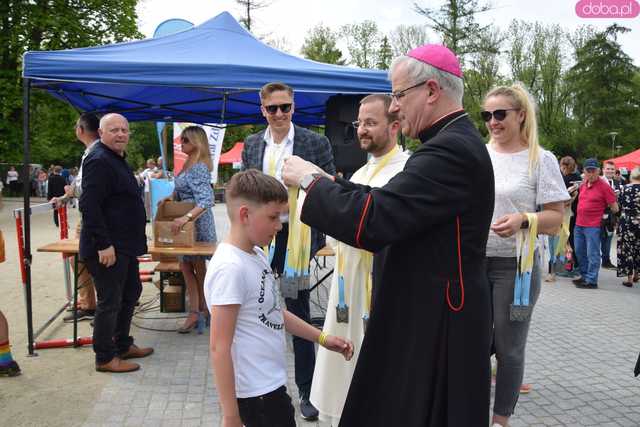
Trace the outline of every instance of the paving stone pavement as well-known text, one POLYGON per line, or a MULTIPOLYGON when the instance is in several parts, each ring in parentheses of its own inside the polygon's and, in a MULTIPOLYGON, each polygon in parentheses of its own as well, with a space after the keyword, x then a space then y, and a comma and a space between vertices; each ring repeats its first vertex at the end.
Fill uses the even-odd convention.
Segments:
MULTIPOLYGON (((531 426, 640 426, 640 381, 632 373, 640 346, 640 285, 629 289, 621 286, 613 271, 605 270, 601 272, 598 290, 577 290, 568 279, 560 278, 554 283, 544 283, 540 298, 535 309, 529 335, 525 381, 534 385, 532 393, 521 396, 511 421, 512 427, 531 426)), ((202 335, 147 330, 134 326, 133 333, 141 345, 151 345, 156 349, 153 355, 140 361, 142 369, 134 374, 112 375, 110 383, 104 388, 84 426, 219 426, 220 410, 208 354, 208 331, 202 335)), ((156 311, 138 314, 134 322, 139 326, 162 330, 173 330, 182 319, 172 319, 173 315, 156 311)), ((327 289, 321 286, 313 295, 312 316, 319 316, 327 298, 327 289)), ((288 362, 288 390, 296 403, 298 398, 293 376, 293 362, 292 347, 289 341, 288 362)), ((226 234, 224 208, 219 204, 215 209, 219 237, 226 234)), ((325 427, 324 423, 303 421, 298 414, 298 426, 325 427)), ((389 369, 397 369, 390 360, 389 369)))

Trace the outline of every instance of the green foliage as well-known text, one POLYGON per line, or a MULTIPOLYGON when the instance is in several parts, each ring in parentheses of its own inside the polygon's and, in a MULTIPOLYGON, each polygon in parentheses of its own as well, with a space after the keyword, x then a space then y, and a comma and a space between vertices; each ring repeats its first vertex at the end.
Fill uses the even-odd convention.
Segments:
POLYGON ((638 69, 616 40, 618 34, 630 31, 615 24, 603 31, 597 33, 576 50, 576 63, 567 73, 566 80, 571 96, 571 105, 570 114, 577 124, 575 138, 578 157, 591 156, 602 158, 610 158, 616 150, 612 146, 611 132, 619 132, 615 143, 622 146, 622 153, 636 147, 640 134, 637 124, 640 119, 640 87, 638 83, 638 69))
POLYGON ((464 71, 465 94, 463 100, 463 105, 476 125, 482 135, 487 136, 487 129, 480 117, 481 106, 485 95, 493 87, 502 83, 504 79, 499 73, 500 60, 499 53, 499 48, 504 38, 501 32, 496 27, 490 27, 487 31, 482 34, 478 42, 481 47, 478 51, 468 55, 469 68, 464 71))
POLYGON ((377 55, 377 61, 376 68, 382 70, 388 70, 390 66, 391 62, 393 58, 393 53, 390 45, 387 36, 383 36, 377 55))
POLYGON ((319 24, 311 30, 305 40, 300 53, 306 58, 320 62, 332 64, 344 65, 345 61, 342 57, 342 53, 337 46, 337 36, 330 28, 319 24))
POLYGON ((538 108, 538 116, 539 132, 542 144, 555 152, 570 152, 572 148, 572 138, 565 132, 569 127, 569 119, 567 114, 569 93, 564 77, 569 48, 567 36, 563 30, 557 25, 545 26, 539 23, 531 23, 514 20, 507 31, 510 42, 506 55, 511 72, 511 80, 522 82, 529 90, 536 101, 538 108))
POLYGON ((480 26, 476 21, 476 16, 480 13, 491 10, 491 7, 487 4, 478 0, 447 0, 438 8, 421 7, 418 3, 414 3, 414 10, 419 14, 425 16, 428 22, 428 26, 432 28, 436 33, 440 34, 444 45, 448 47, 457 54, 460 58, 464 58, 465 54, 476 52, 482 47, 478 45, 478 38, 487 30, 489 26, 480 26))
POLYGON ((349 24, 342 27, 342 31, 347 41, 348 51, 351 58, 351 63, 361 68, 374 68, 378 62, 376 46, 380 46, 380 33, 377 24, 373 21, 368 20, 360 23, 349 24))
MULTIPOLYGON (((7 161, 22 161, 22 94, 21 63, 24 52, 28 50, 55 50, 98 45, 143 37, 137 29, 135 8, 139 0, 75 0, 61 1, 39 0, 5 0, 0 3, 0 93, 4 94, 0 100, 0 158, 7 161)), ((67 165, 75 163, 82 153, 82 146, 68 142, 74 139, 73 126, 78 114, 70 107, 34 89, 31 102, 32 126, 32 162, 45 164, 56 163, 67 165)))

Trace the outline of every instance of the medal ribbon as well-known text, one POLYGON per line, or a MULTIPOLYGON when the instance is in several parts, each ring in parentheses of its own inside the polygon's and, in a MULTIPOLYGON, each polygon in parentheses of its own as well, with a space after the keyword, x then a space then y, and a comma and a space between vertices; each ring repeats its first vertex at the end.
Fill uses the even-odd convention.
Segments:
POLYGON ((537 237, 538 219, 536 213, 526 213, 529 224, 529 230, 519 230, 516 234, 516 247, 517 267, 514 290, 514 297, 513 306, 529 306, 531 278, 533 268, 537 237))
POLYGON ((305 193, 298 188, 292 187, 288 189, 289 209, 289 230, 283 275, 286 280, 296 280, 300 288, 304 288, 305 282, 309 281, 309 269, 311 245, 311 228, 300 220, 301 208, 304 202, 305 193))
MULTIPOLYGON (((364 273, 365 271, 365 293, 366 303, 363 318, 368 319, 371 306, 372 288, 372 273, 373 253, 363 250, 359 250, 360 260, 348 259, 350 267, 357 268, 357 261, 362 262, 364 273)), ((336 253, 338 266, 338 282, 339 300, 338 305, 341 309, 346 307, 344 270, 345 262, 344 257, 344 252, 342 248, 342 244, 339 244, 336 253)), ((381 157, 374 165, 373 161, 367 165, 367 169, 374 166, 371 173, 366 176, 364 184, 369 185, 373 179, 399 152, 399 148, 396 144, 392 150, 381 157)))
POLYGON ((565 209, 560 231, 559 238, 556 249, 554 255, 564 263, 565 257, 565 252, 566 246, 570 233, 570 227, 571 209, 565 209))

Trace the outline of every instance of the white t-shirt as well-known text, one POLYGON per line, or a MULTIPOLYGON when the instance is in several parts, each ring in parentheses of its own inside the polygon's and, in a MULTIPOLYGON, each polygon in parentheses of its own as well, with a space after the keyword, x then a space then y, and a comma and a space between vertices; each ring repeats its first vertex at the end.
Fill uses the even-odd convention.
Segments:
POLYGON ((279 290, 270 265, 263 251, 259 247, 254 248, 254 253, 250 254, 230 244, 224 242, 219 244, 209 265, 205 279, 205 297, 210 311, 221 305, 240 305, 231 351, 235 375, 236 397, 241 398, 255 397, 266 394, 286 384, 287 379, 286 364, 286 343, 283 312, 279 290))
MULTIPOLYGON (((529 176, 529 149, 514 153, 498 153, 490 145, 486 145, 493 165, 495 181, 495 205, 493 214, 492 223, 504 215, 519 212, 535 213, 538 206, 554 202, 567 201, 570 197, 567 191, 555 156, 549 151, 540 149, 538 167, 529 176)), ((486 255, 496 257, 516 257, 516 243, 515 236, 504 238, 490 230, 488 238, 486 255)))

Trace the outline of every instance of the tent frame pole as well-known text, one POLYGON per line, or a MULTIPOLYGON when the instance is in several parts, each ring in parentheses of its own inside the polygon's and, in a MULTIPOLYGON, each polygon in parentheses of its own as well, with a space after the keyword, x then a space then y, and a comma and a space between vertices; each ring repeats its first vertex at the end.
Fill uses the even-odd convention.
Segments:
POLYGON ((22 173, 23 181, 23 201, 24 213, 23 220, 24 242, 24 248, 23 257, 20 261, 23 263, 25 274, 24 292, 26 305, 28 341, 28 352, 29 356, 34 356, 38 355, 34 351, 34 338, 33 323, 31 265, 32 260, 31 245, 31 230, 30 221, 31 215, 30 204, 31 178, 30 167, 31 160, 30 147, 30 107, 31 79, 27 78, 23 78, 23 169, 22 173))

